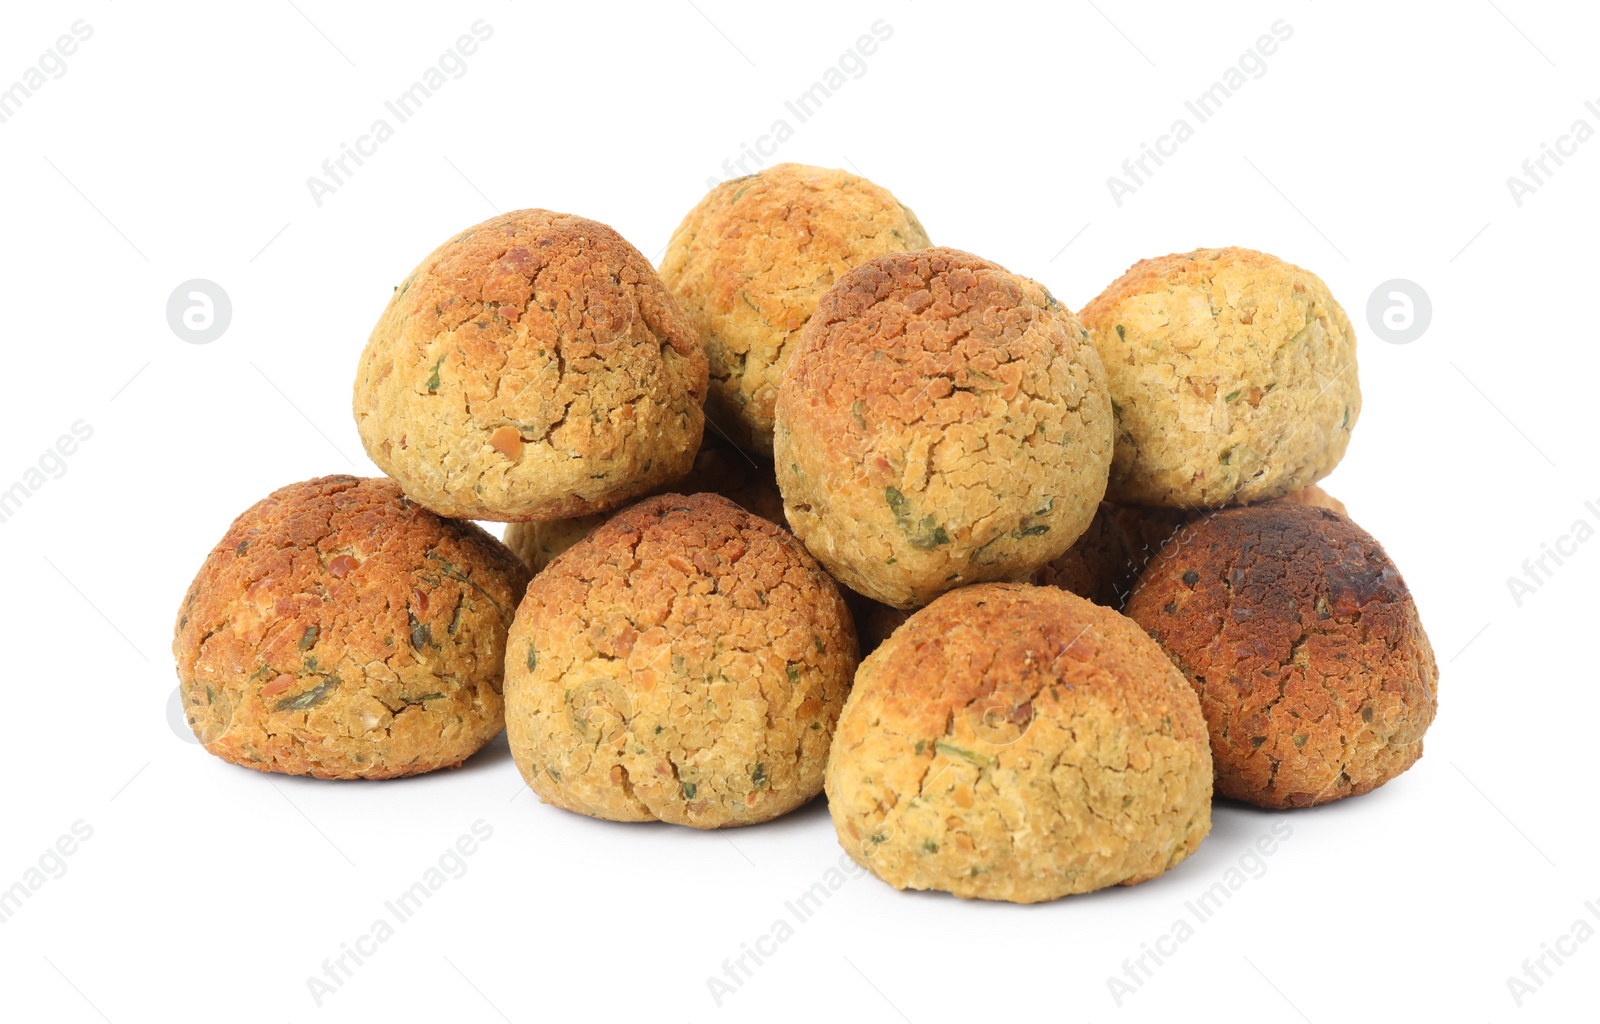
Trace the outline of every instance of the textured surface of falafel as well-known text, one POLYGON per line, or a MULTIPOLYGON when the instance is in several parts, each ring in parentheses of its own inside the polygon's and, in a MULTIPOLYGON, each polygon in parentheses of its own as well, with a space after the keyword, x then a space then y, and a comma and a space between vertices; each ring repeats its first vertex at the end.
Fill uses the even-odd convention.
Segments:
POLYGON ((352 401, 358 430, 369 456, 418 503, 449 517, 507 521, 559 519, 605 511, 684 474, 700 444, 707 369, 698 331, 644 257, 610 227, 584 218, 542 210, 520 210, 480 223, 441 245, 397 288, 362 352, 352 401))
POLYGON ((1318 276, 1266 254, 1239 248, 1203 249, 1139 262, 1079 311, 1104 363, 1117 416, 1116 448, 1107 498, 1115 503, 1186 508, 1215 507, 1264 501, 1304 487, 1327 475, 1342 458, 1361 408, 1354 332, 1344 312, 1318 276))
POLYGON ((204 747, 217 757, 258 770, 330 778, 389 779, 458 764, 502 730, 501 685, 506 635, 528 576, 518 559, 476 525, 444 519, 409 501, 392 481, 335 475, 280 488, 238 517, 205 561, 183 602, 173 643, 184 711, 204 747))
POLYGON ((1405 582, 1378 542, 1346 517, 1329 510, 1284 502, 1220 511, 1185 526, 1183 544, 1169 542, 1148 569, 1125 609, 1173 658, 1199 694, 1210 731, 1218 794, 1269 808, 1313 805, 1370 791, 1409 768, 1422 755, 1423 735, 1436 712, 1438 673, 1434 655, 1405 582))
POLYGON ((916 216, 885 189, 847 171, 785 163, 716 185, 676 228, 661 262, 661 276, 702 327, 711 372, 707 414, 740 445, 769 456, 772 450, 773 407, 791 342, 815 310, 821 295, 850 268, 885 253, 924 248, 931 244, 916 216))
POLYGON ((856 638, 838 588, 788 532, 712 493, 651 497, 618 513, 552 562, 531 583, 512 628, 507 658, 507 724, 512 754, 525 779, 543 801, 580 813, 620 821, 659 820, 707 829, 765 821, 800 806, 819 793, 830 738, 857 662, 856 638))
MULTIPOLYGON (((721 494, 747 510, 780 526, 788 527, 783 517, 782 500, 775 481, 771 464, 737 451, 708 434, 703 441, 691 471, 668 489, 675 493, 689 494, 707 492, 721 494)), ((520 556, 532 572, 537 573, 557 555, 580 540, 609 516, 606 512, 591 515, 541 522, 508 523, 503 534, 504 543, 520 556)))
POLYGON ((1089 525, 1101 500, 1111 457, 1112 417, 1099 358, 1079 322, 1040 285, 975 256, 943 247, 878 257, 850 271, 824 296, 790 360, 776 404, 775 464, 788 522, 809 548, 847 587, 900 609, 920 606, 946 590, 977 581, 1024 578, 1069 548, 1089 525))
POLYGON ((1204 721, 1194 694, 1161 650, 1127 618, 1063 590, 1020 584, 981 584, 946 594, 915 614, 862 663, 837 729, 827 773, 828 804, 841 842, 851 857, 897 888, 946 890, 959 896, 1028 903, 1154 878, 1192 853, 1209 830, 1212 771, 1204 721))

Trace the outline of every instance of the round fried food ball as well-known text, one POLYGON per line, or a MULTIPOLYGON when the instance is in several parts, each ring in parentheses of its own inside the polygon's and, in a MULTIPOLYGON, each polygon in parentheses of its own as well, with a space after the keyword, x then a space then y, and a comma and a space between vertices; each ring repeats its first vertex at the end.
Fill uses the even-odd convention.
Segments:
POLYGON ((701 439, 707 369, 697 330, 644 257, 611 228, 578 216, 522 209, 472 227, 436 249, 397 289, 362 352, 354 392, 354 414, 368 456, 401 485, 408 496, 443 516, 501 521, 558 519, 604 511, 680 477, 688 470, 701 439))
POLYGON ((1118 503, 1182 508, 1223 506, 1264 501, 1304 487, 1327 475, 1341 459, 1361 409, 1353 328, 1319 277, 1267 254, 1239 248, 1207 249, 1140 261, 1079 312, 1104 362, 1117 417, 1117 441, 1107 498, 1118 503))
POLYGON ((707 414, 738 443, 768 456, 772 452, 773 407, 791 342, 815 310, 821 295, 851 267, 886 253, 925 248, 931 244, 915 215, 884 189, 862 177, 840 170, 785 163, 716 185, 687 215, 671 238, 661 264, 661 277, 701 324, 711 371, 707 414))
POLYGON ((716 494, 652 497, 618 513, 550 563, 534 580, 516 616, 507 653, 507 726, 512 754, 525 779, 543 801, 586 815, 620 821, 656 820, 707 828, 764 822, 806 803, 820 791, 828 745, 858 659, 855 635, 838 588, 789 533, 716 494))
MULTIPOLYGON (((771 465, 757 460, 711 439, 709 435, 704 439, 691 471, 671 488, 676 493, 711 492, 721 494, 747 510, 781 526, 786 526, 782 510, 782 503, 771 465)), ((579 541, 609 516, 606 512, 591 515, 543 522, 508 523, 503 534, 504 543, 520 556, 532 572, 537 573, 557 555, 579 541)))
POLYGON ((921 606, 946 590, 981 580, 1023 579, 1068 549, 1090 524, 1102 497, 1111 457, 1112 417, 1099 358, 1080 323, 1040 285, 975 256, 945 247, 879 257, 849 272, 824 296, 791 357, 776 404, 775 463, 788 521, 813 554, 842 582, 865 596, 901 609, 921 606))
POLYGON ((1379 543, 1348 518, 1328 510, 1281 502, 1218 512, 1186 526, 1183 544, 1170 541, 1147 569, 1125 612, 1159 641, 1196 688, 1210 731, 1219 794, 1272 809, 1307 806, 1368 792, 1406 770, 1422 755, 1423 734, 1435 715, 1438 672, 1433 653, 1406 585, 1379 543))
POLYGON ((388 779, 458 765, 502 730, 501 688, 507 632, 527 581, 527 570, 507 549, 474 524, 444 519, 407 500, 392 480, 330 476, 282 487, 239 516, 207 558, 183 600, 173 644, 182 702, 190 724, 207 751, 227 761, 262 771, 336 779, 388 779))
POLYGON ((1160 649, 1126 617, 1054 587, 996 583, 971 586, 945 595, 916 613, 862 664, 838 726, 825 780, 829 806, 840 841, 852 858, 898 889, 938 889, 963 897, 1030 903, 1154 878, 1191 854, 1209 831, 1212 770, 1204 723, 1194 694, 1160 649))

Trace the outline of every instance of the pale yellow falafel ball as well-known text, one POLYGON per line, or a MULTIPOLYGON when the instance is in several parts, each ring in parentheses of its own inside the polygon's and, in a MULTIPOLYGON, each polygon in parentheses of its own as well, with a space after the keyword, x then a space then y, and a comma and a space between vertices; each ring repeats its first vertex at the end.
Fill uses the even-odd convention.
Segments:
POLYGON ((1117 419, 1116 449, 1106 498, 1120 504, 1190 508, 1246 504, 1272 499, 1311 485, 1332 471, 1342 457, 1361 409, 1354 331, 1344 312, 1318 276, 1269 255, 1245 248, 1204 249, 1141 261, 1080 310, 1079 317, 1092 334, 1104 364, 1117 419))

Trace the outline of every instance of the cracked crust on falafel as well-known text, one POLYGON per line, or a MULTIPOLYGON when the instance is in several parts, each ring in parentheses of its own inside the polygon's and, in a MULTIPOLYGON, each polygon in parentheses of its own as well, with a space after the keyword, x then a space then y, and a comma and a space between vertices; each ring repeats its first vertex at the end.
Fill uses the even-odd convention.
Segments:
POLYGON ((1377 541, 1346 517, 1330 510, 1280 502, 1222 511, 1193 522, 1165 545, 1128 602, 1126 613, 1162 645, 1197 691, 1209 726, 1219 794, 1270 808, 1308 806, 1368 792, 1407 770, 1422 754, 1423 736, 1436 711, 1438 669, 1406 582, 1377 541))
POLYGON ((765 821, 800 806, 819 793, 830 738, 857 662, 856 637, 838 588, 789 533, 716 494, 651 497, 618 513, 552 562, 531 583, 510 635, 507 659, 507 728, 513 757, 530 787, 547 803, 595 817, 621 821, 659 820, 707 829, 765 821))
POLYGON ((840 841, 852 858, 898 889, 942 889, 958 896, 1028 903, 1154 878, 1190 855, 1209 831, 1212 770, 1204 723, 1196 697, 1160 649, 1127 618, 1060 589, 1022 584, 981 584, 949 593, 917 612, 862 664, 840 720, 826 776, 829 805, 840 841))
POLYGON ((946 247, 882 256, 851 270, 823 298, 790 359, 776 405, 775 466, 788 520, 796 533, 835 576, 857 592, 894 607, 914 608, 955 587, 984 580, 1022 579, 1069 548, 1089 525, 1101 500, 1111 459, 1112 419, 1100 360, 1083 327, 1043 286, 978 257, 946 247))
POLYGON ((931 244, 916 216, 884 189, 862 177, 840 170, 786 163, 716 185, 686 216, 669 241, 660 275, 702 327, 710 369, 709 417, 740 444, 767 456, 772 452, 773 407, 791 344, 829 287, 850 268, 885 253, 925 248, 931 244))
POLYGON ((1138 262, 1079 311, 1104 363, 1117 419, 1116 450, 1106 497, 1115 503, 1180 508, 1216 507, 1265 501, 1304 487, 1327 475, 1342 458, 1361 408, 1354 330, 1344 312, 1318 276, 1267 254, 1239 248, 1203 249, 1138 262))
POLYGON ((262 771, 340 779, 387 779, 458 764, 498 733, 503 725, 501 686, 506 636, 528 572, 507 549, 474 524, 444 519, 407 500, 391 480, 333 476, 282 487, 238 517, 207 558, 182 602, 173 644, 184 712, 206 750, 225 760, 262 771))
POLYGON ((610 227, 580 217, 534 209, 504 214, 469 229, 438 247, 397 289, 362 352, 352 400, 358 430, 369 456, 420 504, 449 517, 505 521, 559 519, 605 511, 687 472, 701 439, 707 370, 698 331, 644 257, 610 227))

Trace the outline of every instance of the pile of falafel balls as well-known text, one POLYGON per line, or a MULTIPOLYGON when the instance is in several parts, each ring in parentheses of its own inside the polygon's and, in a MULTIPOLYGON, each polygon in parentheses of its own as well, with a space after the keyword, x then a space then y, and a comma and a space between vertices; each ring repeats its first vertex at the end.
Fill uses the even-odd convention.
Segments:
POLYGON ((1338 464, 1361 411, 1353 332, 1344 312, 1315 274, 1251 249, 1205 249, 1141 261, 1074 314, 1044 286, 969 252, 933 246, 918 219, 883 188, 845 171, 786 164, 715 186, 677 227, 658 269, 607 225, 534 208, 496 217, 443 242, 395 290, 358 362, 353 411, 365 449, 387 478, 325 477, 282 487, 242 514, 208 557, 183 602, 173 645, 187 718, 210 753, 249 768, 335 779, 392 779, 459 764, 505 728, 517 768, 543 802, 593 817, 714 828, 762 823, 826 794, 837 837, 851 856, 892 886, 1027 903, 1154 878, 1191 854, 1209 831, 1212 794, 1272 809, 1308 806, 1372 791, 1414 763, 1436 706, 1437 666, 1407 587, 1381 546, 1315 484, 1338 464), (503 544, 471 521, 507 522, 503 544))

